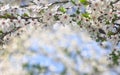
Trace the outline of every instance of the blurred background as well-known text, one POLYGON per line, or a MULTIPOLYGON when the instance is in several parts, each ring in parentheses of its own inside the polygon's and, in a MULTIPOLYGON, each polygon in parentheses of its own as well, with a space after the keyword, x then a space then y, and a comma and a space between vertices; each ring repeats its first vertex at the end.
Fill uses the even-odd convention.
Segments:
POLYGON ((115 65, 112 65, 110 60, 109 60, 108 56, 111 51, 110 48, 111 44, 109 43, 107 47, 105 48, 100 47, 99 44, 92 40, 89 36, 85 31, 79 31, 81 30, 75 28, 68 25, 64 26, 57 24, 56 23, 53 27, 53 29, 46 29, 48 28, 41 29, 41 28, 28 30, 26 33, 22 34, 21 35, 10 40, 12 42, 9 42, 5 49, 6 50, 0 50, 0 75, 119 75, 120 73, 120 67, 115 65))
MULTIPOLYGON (((85 31, 87 30, 80 30, 80 28, 76 26, 64 25, 66 26, 64 26, 60 24, 54 24, 52 29, 46 27, 42 28, 34 28, 34 26, 32 26, 28 27, 27 32, 22 33, 18 36, 14 37, 7 42, 7 45, 3 45, 4 49, 1 49, 0 52, 0 75, 120 75, 120 66, 118 65, 113 65, 111 59, 110 61, 109 56, 110 52, 111 54, 112 44, 109 42, 102 43, 106 46, 105 47, 101 47, 100 44, 90 38, 90 35, 85 31)), ((25 1, 24 0, 19 4, 23 6, 26 5, 27 5, 25 1)), ((80 10, 86 11, 84 9, 84 8, 80 10)), ((7 2, 9 0, 6 0, 6 4, 7 2)), ((2 0, 0 0, 0 1, 4 1, 2 0)), ((53 0, 49 0, 51 1, 53 0)))

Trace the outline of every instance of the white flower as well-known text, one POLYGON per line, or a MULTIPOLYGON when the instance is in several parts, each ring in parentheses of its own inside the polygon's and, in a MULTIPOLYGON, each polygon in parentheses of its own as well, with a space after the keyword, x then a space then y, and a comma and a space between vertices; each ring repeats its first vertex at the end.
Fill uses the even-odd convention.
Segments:
POLYGON ((25 25, 25 20, 24 19, 20 19, 22 18, 20 17, 19 16, 17 20, 13 20, 15 24, 16 27, 21 27, 25 25))
POLYGON ((60 15, 59 19, 60 17, 60 22, 64 24, 70 24, 71 20, 72 22, 70 15, 66 14, 64 14, 60 15))

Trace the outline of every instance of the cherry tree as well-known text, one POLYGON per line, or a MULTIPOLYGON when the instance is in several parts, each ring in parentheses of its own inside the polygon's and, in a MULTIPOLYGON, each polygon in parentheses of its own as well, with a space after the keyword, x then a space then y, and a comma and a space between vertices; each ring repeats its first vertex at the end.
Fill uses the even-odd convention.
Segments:
POLYGON ((120 1, 118 0, 1 0, 0 3, 0 39, 1 49, 5 48, 5 47, 10 41, 12 39, 18 36, 22 37, 21 35, 25 34, 26 32, 31 35, 34 35, 30 33, 33 32, 36 30, 42 29, 43 30, 52 30, 58 28, 62 26, 64 27, 68 27, 68 26, 74 31, 72 32, 76 31, 87 32, 91 38, 92 39, 98 42, 99 45, 104 48, 107 48, 107 44, 105 43, 109 42, 112 44, 110 58, 112 60, 117 64, 119 63, 118 61, 120 58, 120 13, 120 9, 119 4, 120 6, 120 1))
POLYGON ((63 0, 59 1, 55 0, 56 1, 49 1, 45 0, 43 1, 39 0, 35 0, 29 1, 31 0, 25 0, 29 2, 25 3, 27 2, 21 2, 21 5, 19 2, 20 0, 19 1, 15 3, 19 3, 18 6, 13 3, 6 0, 1 2, 1 9, 0 13, 1 23, 1 32, 0 30, 1 37, 0 35, 1 44, 4 44, 6 39, 8 39, 12 36, 16 35, 20 35, 18 34, 25 31, 24 30, 30 26, 39 27, 43 28, 46 27, 52 28, 55 23, 60 23, 64 25, 70 25, 75 27, 75 26, 80 28, 80 30, 83 30, 88 31, 88 32, 93 39, 101 43, 102 46, 102 42, 107 41, 111 41, 112 44, 113 42, 113 49, 117 49, 116 46, 117 45, 119 44, 119 33, 120 29, 119 24, 119 15, 120 13, 119 2, 120 4, 119 0, 114 1, 110 0, 88 0, 90 1, 84 0, 63 0), (76 26, 77 25, 79 26, 76 26))

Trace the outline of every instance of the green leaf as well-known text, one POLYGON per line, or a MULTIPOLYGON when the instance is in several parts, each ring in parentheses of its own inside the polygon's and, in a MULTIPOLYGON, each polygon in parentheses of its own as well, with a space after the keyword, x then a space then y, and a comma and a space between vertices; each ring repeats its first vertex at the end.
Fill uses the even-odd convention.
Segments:
POLYGON ((118 17, 115 13, 113 20, 112 18, 112 23, 114 23, 118 17))
POLYGON ((58 16, 59 15, 54 15, 54 19, 57 21, 60 20, 58 16))
POLYGON ((107 38, 100 38, 100 39, 102 42, 107 40, 105 39, 107 38))
POLYGON ((76 17, 76 14, 72 14, 72 15, 69 16, 71 17, 76 17))
POLYGON ((114 65, 119 65, 120 53, 120 51, 114 51, 116 50, 112 51, 112 54, 111 52, 110 56, 114 65), (116 55, 116 53, 117 53, 117 54, 116 55))
POLYGON ((0 18, 6 18, 4 19, 11 17, 11 15, 6 13, 2 16, 0 16, 0 18))
POLYGON ((8 18, 9 17, 11 17, 11 15, 7 13, 4 15, 8 18))
POLYGON ((1 29, 0 31, 0 35, 4 34, 3 33, 1 29))
POLYGON ((106 23, 107 25, 111 23, 107 20, 106 23))
POLYGON ((59 10, 64 13, 66 12, 66 9, 64 7, 60 7, 59 10))
MULTIPOLYGON (((42 11, 41 9, 39 13, 40 15, 45 12, 43 8, 42 11)), ((30 10, 31 12, 33 11, 31 10, 30 10)))
POLYGON ((96 42, 101 42, 106 41, 106 38, 105 37, 101 37, 99 32, 98 34, 97 32, 97 37, 96 42))
POLYGON ((3 33, 1 29, 0 32, 1 33, 3 33))
POLYGON ((76 12, 78 14, 80 14, 79 8, 76 12))
POLYGON ((80 25, 81 25, 81 21, 78 21, 77 24, 80 25))
POLYGON ((101 42, 106 41, 106 38, 102 37, 97 36, 99 37, 96 39, 96 42, 100 42, 101 40, 101 42))
POLYGON ((24 68, 29 67, 29 64, 27 63, 25 63, 21 66, 24 68))
POLYGON ((100 40, 101 39, 96 39, 96 42, 99 42, 100 40))
POLYGON ((0 18, 6 18, 6 16, 0 16, 0 18))
POLYGON ((110 31, 106 34, 110 37, 112 35, 113 35, 115 34, 111 31, 110 31))
POLYGON ((89 5, 89 2, 86 0, 79 0, 81 4, 82 3, 84 5, 89 5))
POLYGON ((74 20, 73 18, 72 21, 76 22, 75 18, 74 20))
POLYGON ((24 13, 23 15, 24 17, 28 17, 30 16, 26 13, 24 13))
POLYGON ((76 5, 75 0, 71 0, 71 2, 75 5, 76 5))
POLYGON ((91 18, 89 13, 85 12, 87 13, 83 13, 82 16, 89 19, 91 18))

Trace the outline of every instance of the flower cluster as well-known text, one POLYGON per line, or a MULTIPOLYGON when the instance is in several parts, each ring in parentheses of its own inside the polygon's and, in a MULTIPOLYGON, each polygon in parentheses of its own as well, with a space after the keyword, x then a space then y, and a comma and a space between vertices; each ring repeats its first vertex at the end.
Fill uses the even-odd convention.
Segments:
POLYGON ((107 41, 111 41, 112 45, 113 43, 113 48, 116 48, 117 44, 118 45, 120 37, 120 18, 119 13, 120 15, 120 10, 119 6, 120 2, 119 0, 114 1, 112 0, 88 0, 90 1, 84 0, 71 0, 55 1, 51 1, 43 0, 45 1, 38 0, 29 1, 31 2, 31 3, 25 7, 14 7, 10 6, 10 5, 5 7, 4 4, 1 8, 0 15, 0 33, 1 31, 0 39, 3 40, 5 36, 10 35, 8 34, 13 34, 14 32, 18 32, 18 29, 22 29, 22 28, 29 31, 32 30, 28 28, 36 27, 35 28, 41 27, 42 28, 47 27, 51 29, 52 28, 54 24, 59 23, 63 24, 63 26, 67 25, 71 25, 71 27, 79 27, 81 31, 82 30, 87 31, 93 39, 97 41, 102 45, 103 42, 107 41), (3 6, 6 9, 4 10, 3 11, 3 6))

